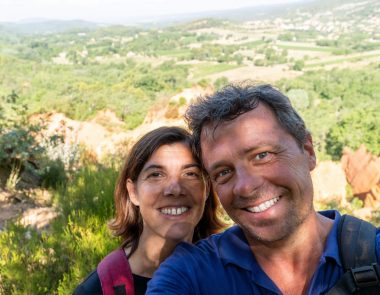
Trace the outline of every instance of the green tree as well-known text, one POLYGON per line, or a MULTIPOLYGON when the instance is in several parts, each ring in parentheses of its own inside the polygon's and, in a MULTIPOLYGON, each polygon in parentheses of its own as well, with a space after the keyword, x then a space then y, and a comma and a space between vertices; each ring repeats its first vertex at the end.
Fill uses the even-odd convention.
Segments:
POLYGON ((360 110, 351 112, 346 115, 328 131, 326 139, 326 150, 328 154, 332 156, 332 159, 339 160, 342 154, 342 151, 345 146, 356 149, 363 143, 369 151, 375 155, 380 155, 380 118, 378 114, 378 109, 371 108, 371 109, 360 110))

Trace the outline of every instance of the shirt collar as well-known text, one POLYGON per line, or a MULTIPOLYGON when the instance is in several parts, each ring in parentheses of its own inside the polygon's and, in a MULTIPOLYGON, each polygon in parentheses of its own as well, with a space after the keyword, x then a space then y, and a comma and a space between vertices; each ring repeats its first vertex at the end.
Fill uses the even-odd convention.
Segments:
POLYGON ((339 253, 338 238, 338 227, 341 217, 340 213, 338 211, 334 210, 327 210, 325 211, 320 211, 319 213, 324 216, 334 221, 333 225, 329 234, 326 241, 325 248, 323 252, 321 257, 321 261, 326 261, 326 258, 335 260, 335 261, 340 267, 342 266, 339 253))
MULTIPOLYGON (((218 244, 219 255, 224 265, 231 263, 252 271, 257 267, 252 268, 252 264, 257 263, 255 258, 250 248, 247 240, 243 232, 239 226, 233 226, 222 234, 218 244)), ((321 260, 332 259, 341 267, 341 262, 339 254, 338 243, 338 226, 341 216, 339 212, 335 210, 327 210, 325 211, 319 211, 320 214, 334 221, 332 228, 327 238, 325 248, 321 257, 321 260)))
POLYGON ((250 248, 247 240, 243 232, 239 226, 233 226, 227 230, 222 234, 218 244, 219 255, 224 265, 231 263, 248 270, 252 270, 252 258, 254 258, 250 248))

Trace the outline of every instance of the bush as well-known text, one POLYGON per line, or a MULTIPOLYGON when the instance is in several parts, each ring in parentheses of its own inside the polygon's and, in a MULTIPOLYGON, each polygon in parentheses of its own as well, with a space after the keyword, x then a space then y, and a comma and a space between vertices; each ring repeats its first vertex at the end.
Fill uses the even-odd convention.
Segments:
POLYGON ((2 106, 0 110, 2 114, 0 118, 0 162, 4 165, 12 165, 16 163, 23 166, 29 161, 39 158, 45 149, 36 141, 35 136, 43 127, 41 124, 29 124, 26 114, 28 107, 24 104, 18 103, 19 97, 13 90, 12 93, 5 97, 4 96, 0 98, 1 104, 2 106))
POLYGON ((56 135, 52 136, 44 136, 42 131, 45 127, 44 122, 30 123, 27 114, 27 106, 19 102, 20 97, 13 91, 9 96, 0 98, 3 106, 0 121, 0 161, 3 166, 10 168, 15 172, 14 167, 18 167, 18 174, 12 173, 8 183, 12 182, 15 189, 15 183, 21 172, 26 170, 32 174, 46 179, 42 179, 46 187, 56 188, 60 184, 64 184, 66 180, 65 167, 60 158, 64 155, 61 151, 56 158, 50 153, 60 144, 64 144, 62 137, 56 135))
POLYGON ((217 78, 214 83, 214 86, 215 90, 218 90, 222 88, 228 84, 229 83, 228 78, 223 76, 224 77, 217 78))
POLYGON ((9 224, 5 231, 0 232, 0 289, 3 294, 71 294, 76 286, 81 282, 90 271, 94 269, 102 258, 119 244, 118 239, 112 238, 105 223, 113 216, 113 192, 116 179, 117 171, 111 168, 104 168, 96 166, 82 168, 73 180, 68 183, 68 188, 59 188, 56 198, 57 207, 62 215, 52 222, 49 231, 40 233, 35 230, 18 225, 9 224))
POLYGON ((292 69, 298 71, 302 71, 305 65, 304 61, 302 60, 299 60, 295 61, 295 62, 292 68, 292 69))
POLYGON ((42 181, 42 185, 47 188, 51 188, 56 189, 60 187, 61 186, 65 186, 67 182, 68 178, 66 174, 64 163, 59 159, 58 159, 54 161, 49 161, 49 163, 45 164, 45 166, 41 173, 42 181))

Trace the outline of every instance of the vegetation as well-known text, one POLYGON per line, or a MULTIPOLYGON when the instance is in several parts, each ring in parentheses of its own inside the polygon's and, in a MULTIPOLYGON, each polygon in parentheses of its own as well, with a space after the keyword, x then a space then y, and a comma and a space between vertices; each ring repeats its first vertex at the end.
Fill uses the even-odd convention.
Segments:
POLYGON ((297 79, 280 81, 278 85, 291 99, 305 120, 312 133, 318 153, 321 159, 329 158, 339 161, 344 145, 356 150, 363 143, 373 155, 380 155, 380 147, 379 143, 380 133, 380 119, 377 114, 380 107, 380 87, 378 81, 380 81, 379 64, 374 66, 358 70, 340 70, 309 72, 297 79))
POLYGON ((0 294, 71 294, 76 285, 92 270, 96 268, 99 261, 103 258, 105 254, 117 247, 118 240, 111 237, 106 225, 107 221, 113 216, 113 191, 117 173, 114 168, 106 168, 98 166, 88 166, 82 168, 68 184, 66 188, 61 188, 57 190, 55 199, 56 205, 61 212, 61 216, 51 223, 50 232, 41 232, 15 224, 9 224, 5 231, 0 232, 0 294))
MULTIPOLYGON (((277 80, 274 85, 288 95, 311 131, 319 159, 340 160, 344 146, 356 149, 362 144, 375 155, 380 155, 380 75, 378 26, 373 25, 377 2, 370 0, 368 5, 353 6, 356 11, 337 10, 334 20, 336 26, 330 29, 325 10, 340 5, 342 1, 321 1, 324 5, 310 4, 309 10, 293 9, 294 13, 261 22, 262 17, 249 23, 205 19, 170 27, 144 29, 124 26, 100 27, 84 23, 74 29, 70 24, 58 23, 54 25, 54 34, 32 34, 32 28, 19 31, 14 27, 0 26, 0 170, 6 167, 7 179, 0 185, 9 191, 17 191, 24 172, 28 169, 38 177, 38 185, 49 189, 54 195, 53 202, 59 216, 42 232, 10 220, 0 234, 0 294, 71 294, 76 285, 92 270, 104 256, 120 243, 107 229, 106 223, 113 215, 113 192, 119 167, 102 165, 88 161, 77 146, 65 158, 59 150, 62 139, 59 135, 42 139, 35 136, 45 128, 43 122, 29 122, 29 116, 37 113, 62 112, 72 119, 87 120, 95 116, 98 111, 106 109, 112 110, 125 122, 126 128, 133 129, 141 124, 148 110, 158 102, 169 101, 166 118, 179 118, 178 109, 186 104, 186 99, 171 100, 167 98, 194 84, 219 89, 230 82, 223 72, 233 69, 264 69, 253 66, 268 67, 279 65, 283 69, 282 78, 297 70, 298 78, 277 80), (320 26, 308 27, 311 12, 320 26), (359 63, 350 69, 340 67, 344 62, 359 63), (337 67, 331 70, 326 67, 332 65, 337 67)), ((349 205, 340 208, 343 212, 352 213, 364 205, 361 201, 349 195, 349 205)), ((320 209, 337 209, 340 203, 315 204, 320 209)), ((375 213, 371 220, 380 225, 380 215, 375 213)), ((121 158, 113 158, 107 162, 121 163, 121 158)))
POLYGON ((166 62, 154 68, 146 62, 138 64, 127 59, 117 64, 100 64, 96 63, 84 65, 48 65, 6 56, 0 56, 0 75, 3 81, 3 86, 0 92, 0 96, 5 96, 9 93, 15 93, 23 98, 21 104, 28 105, 27 114, 44 112, 51 110, 64 113, 71 118, 79 120, 88 119, 98 111, 106 108, 115 111, 127 124, 128 128, 133 128, 141 124, 149 107, 162 93, 174 93, 186 85, 186 78, 188 71, 186 66, 175 65, 171 62, 166 62))
POLYGON ((19 183, 22 179, 21 174, 25 172, 32 175, 39 180, 39 183, 47 187, 55 187, 66 182, 66 175, 63 163, 59 158, 50 159, 46 154, 48 147, 54 148, 63 141, 59 135, 45 136, 41 132, 45 127, 43 122, 30 123, 27 114, 28 107, 24 104, 19 104, 20 97, 13 91, 8 95, 0 98, 1 103, 0 130, 0 170, 9 171, 9 175, 6 181, 5 186, 8 190, 15 191, 19 183))
POLYGON ((360 52, 378 49, 380 48, 380 42, 372 42, 368 41, 369 37, 368 34, 362 33, 353 33, 348 34, 344 34, 340 36, 336 39, 326 39, 316 40, 316 44, 320 46, 335 47, 334 54, 339 55, 345 54, 353 52, 360 52))

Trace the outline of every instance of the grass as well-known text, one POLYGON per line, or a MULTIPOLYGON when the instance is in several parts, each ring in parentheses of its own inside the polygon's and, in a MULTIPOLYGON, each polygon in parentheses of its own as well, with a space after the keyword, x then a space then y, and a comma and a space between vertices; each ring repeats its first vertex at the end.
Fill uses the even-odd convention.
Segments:
POLYGON ((12 167, 10 174, 6 182, 6 188, 11 191, 13 191, 15 190, 17 185, 20 180, 20 173, 21 167, 20 163, 19 165, 14 164, 12 167))
POLYGON ((202 78, 209 75, 216 73, 224 72, 225 71, 234 69, 245 66, 243 65, 232 64, 222 63, 203 63, 194 66, 191 71, 193 74, 194 78, 202 78))
POLYGON ((278 45, 279 48, 291 50, 309 51, 323 52, 327 52, 331 53, 335 50, 337 50, 337 48, 331 47, 316 47, 300 46, 282 45, 278 45))
POLYGON ((341 58, 333 60, 326 61, 318 63, 309 64, 305 64, 305 68, 312 68, 329 65, 334 64, 339 64, 345 62, 356 62, 364 60, 368 58, 379 57, 380 57, 380 54, 378 53, 374 53, 376 54, 369 54, 361 56, 357 56, 345 58, 341 58))
POLYGON ((113 192, 118 173, 117 169, 91 165, 80 169, 72 180, 68 183, 68 187, 59 188, 55 193, 57 209, 61 215, 51 223, 48 231, 40 232, 30 228, 15 224, 9 224, 5 230, 0 232, 0 294, 39 294, 43 295, 52 294, 62 295, 71 294, 76 286, 84 279, 91 270, 95 269, 100 260, 108 253, 119 245, 119 240, 111 236, 106 224, 112 216, 114 211, 113 198, 113 192))
POLYGON ((248 50, 249 49, 250 49, 258 47, 258 46, 266 43, 265 41, 261 40, 257 40, 255 41, 249 42, 241 44, 241 46, 246 46, 248 50))
POLYGON ((187 49, 189 48, 185 48, 183 49, 163 50, 156 51, 155 53, 159 56, 178 57, 176 58, 183 57, 185 58, 190 56, 191 54, 191 50, 187 49))

